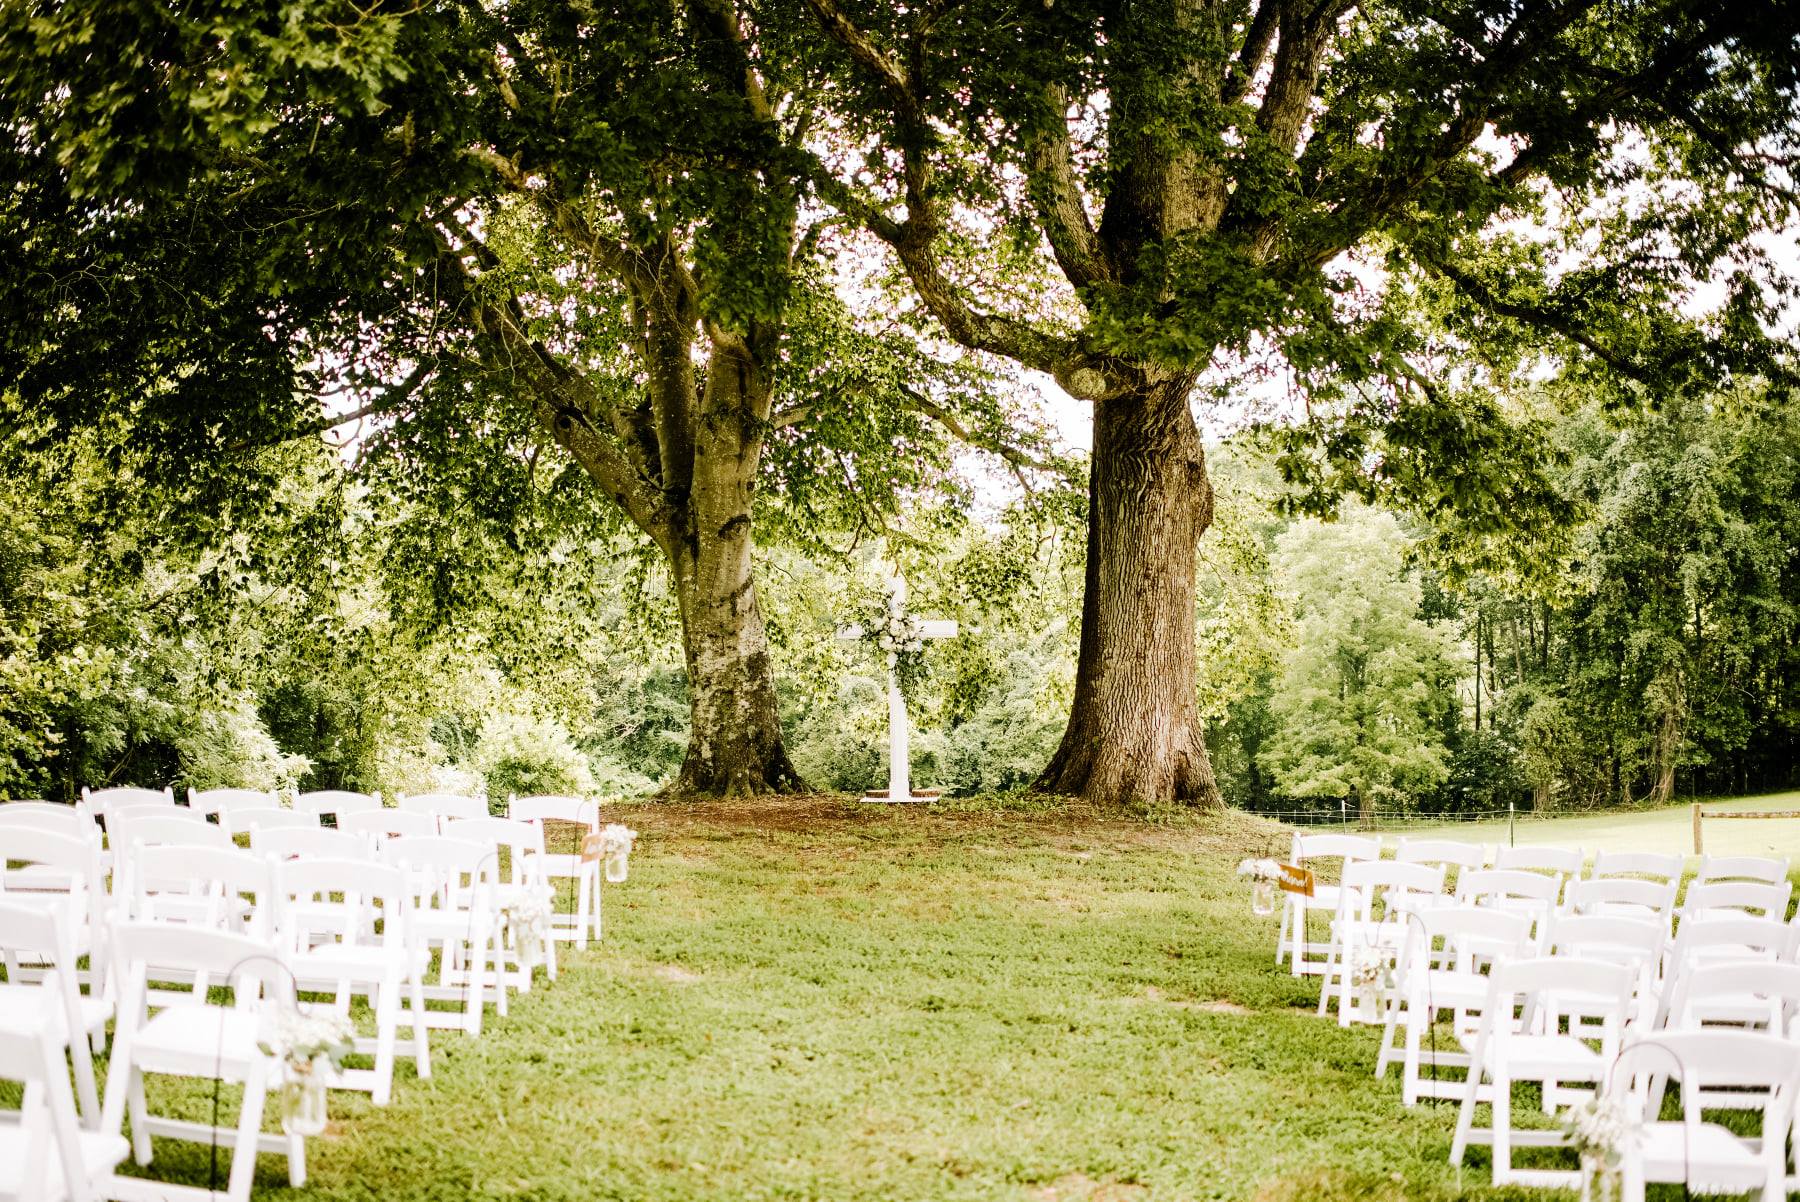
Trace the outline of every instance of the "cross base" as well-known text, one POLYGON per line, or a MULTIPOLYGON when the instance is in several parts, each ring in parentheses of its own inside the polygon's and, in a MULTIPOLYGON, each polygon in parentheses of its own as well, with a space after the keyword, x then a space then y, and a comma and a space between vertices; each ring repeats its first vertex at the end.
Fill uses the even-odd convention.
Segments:
POLYGON ((890 795, 890 790, 869 790, 861 800, 866 803, 885 804, 905 804, 928 803, 938 800, 941 796, 941 790, 933 789, 912 791, 909 795, 895 797, 890 795))

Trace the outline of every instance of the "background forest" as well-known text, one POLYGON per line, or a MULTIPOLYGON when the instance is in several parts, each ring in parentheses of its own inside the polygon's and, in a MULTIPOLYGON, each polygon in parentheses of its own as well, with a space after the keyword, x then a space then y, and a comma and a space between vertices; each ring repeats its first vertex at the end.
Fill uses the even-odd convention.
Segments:
MULTIPOLYGON (((83 784, 124 783, 414 790, 440 786, 631 795, 653 791, 678 772, 687 740, 687 693, 666 573, 625 526, 566 500, 569 482, 521 457, 517 479, 472 472, 454 492, 410 490, 406 448, 380 436, 345 451, 315 439, 247 452, 264 487, 221 510, 194 508, 94 437, 50 433, 6 412, 0 578, 0 794, 69 797, 83 784)), ((1626 417, 1547 397, 1519 403, 1550 424, 1569 524, 1522 547, 1351 500, 1334 522, 1296 516, 1263 435, 1251 429, 1209 448, 1222 502, 1203 555, 1197 623, 1201 707, 1226 800, 1256 810, 1476 812, 1515 804, 1562 809, 1794 785, 1800 666, 1800 417, 1774 396, 1736 393, 1626 417)), ((997 489, 990 466, 961 455, 897 496, 890 518, 836 535, 777 540, 758 563, 791 759, 812 787, 856 791, 885 779, 881 666, 834 631, 878 590, 884 555, 908 566, 916 611, 959 619, 964 636, 929 647, 930 674, 916 703, 915 778, 961 797, 1021 794, 1054 750, 1067 714, 1080 606, 1082 498, 1066 487, 997 489)))

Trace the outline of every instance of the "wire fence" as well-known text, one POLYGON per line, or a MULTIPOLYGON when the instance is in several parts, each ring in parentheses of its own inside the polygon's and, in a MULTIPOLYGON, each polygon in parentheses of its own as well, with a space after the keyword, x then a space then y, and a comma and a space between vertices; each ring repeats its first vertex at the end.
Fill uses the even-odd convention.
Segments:
POLYGON ((1402 830, 1458 824, 1513 823, 1544 819, 1552 816, 1528 810, 1522 811, 1512 807, 1450 813, 1428 813, 1378 808, 1371 810, 1354 809, 1346 805, 1336 809, 1277 810, 1254 810, 1245 812, 1293 826, 1322 827, 1367 831, 1402 830))

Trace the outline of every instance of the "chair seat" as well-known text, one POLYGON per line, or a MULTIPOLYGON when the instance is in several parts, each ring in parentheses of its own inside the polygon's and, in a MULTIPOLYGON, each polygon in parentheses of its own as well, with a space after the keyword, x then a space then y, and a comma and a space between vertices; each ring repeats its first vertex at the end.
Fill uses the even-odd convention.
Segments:
MULTIPOLYGON (((130 1153, 129 1142, 119 1133, 97 1133, 83 1130, 78 1135, 81 1162, 87 1169, 89 1181, 113 1171, 130 1153)), ((18 1125, 0 1125, 0 1196, 17 1197, 23 1193, 23 1174, 28 1152, 27 1133, 18 1125)), ((64 1197, 62 1164, 54 1148, 41 1149, 47 1163, 48 1198, 64 1197)))
POLYGON ((601 865, 598 861, 583 861, 579 854, 571 853, 546 853, 540 860, 541 869, 545 875, 561 878, 590 876, 598 873, 601 865))
POLYGON ((393 965, 403 974, 408 970, 419 971, 429 964, 429 950, 422 947, 415 949, 409 954, 396 954, 394 950, 372 945, 343 945, 327 944, 294 956, 290 964, 296 976, 302 982, 350 978, 367 981, 385 975, 393 965))
POLYGON ((226 1080, 242 1079, 250 1064, 267 1058, 257 1045, 263 1033, 257 1014, 197 1003, 178 1003, 162 1009, 137 1030, 133 1044, 132 1059, 146 1071, 174 1075, 210 1078, 217 1075, 226 1080))
POLYGON ((1512 1080, 1536 1080, 1549 1078, 1562 1082, 1603 1080, 1606 1068, 1604 1059, 1581 1039, 1568 1035, 1515 1034, 1507 1038, 1505 1071, 1512 1080))
POLYGON ((1712 1123, 1701 1123, 1690 1133, 1681 1121, 1652 1121, 1641 1127, 1645 1181, 1666 1183, 1688 1181, 1692 1186, 1714 1192, 1741 1192, 1761 1186, 1766 1172, 1758 1151, 1723 1126, 1712 1123))
MULTIPOLYGON (((16 1015, 24 1019, 41 1012, 48 999, 41 986, 24 984, 0 984, 0 1025, 6 1025, 16 1015)), ((81 995, 78 1006, 85 1033, 103 1029, 113 1016, 113 1005, 103 998, 81 995)), ((61 1031, 63 1008, 57 1004, 56 1011, 59 1033, 66 1039, 68 1033, 61 1031)))
POLYGON ((1426 975, 1424 981, 1414 983, 1421 1001, 1440 1009, 1455 1008, 1459 1009, 1480 1008, 1486 1001, 1491 985, 1490 978, 1484 974, 1454 970, 1432 969, 1426 975))

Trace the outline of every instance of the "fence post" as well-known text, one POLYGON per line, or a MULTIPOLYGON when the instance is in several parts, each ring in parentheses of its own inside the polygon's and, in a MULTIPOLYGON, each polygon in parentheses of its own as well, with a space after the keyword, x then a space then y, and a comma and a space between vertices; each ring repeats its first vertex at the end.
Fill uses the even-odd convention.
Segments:
POLYGON ((1509 847, 1516 846, 1514 826, 1516 807, 1516 802, 1509 799, 1508 806, 1508 815, 1509 847))
POLYGON ((1703 854, 1702 821, 1702 805, 1697 801, 1691 804, 1694 854, 1698 855, 1703 854))
POLYGON ((1348 815, 1347 810, 1347 797, 1340 797, 1340 805, 1341 821, 1345 830, 1349 829, 1348 815))

